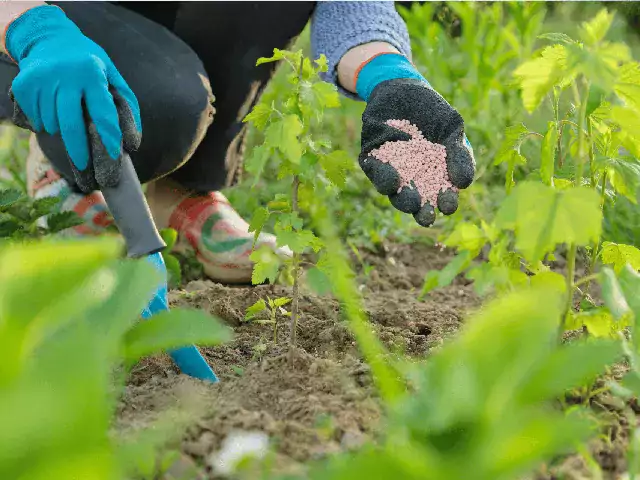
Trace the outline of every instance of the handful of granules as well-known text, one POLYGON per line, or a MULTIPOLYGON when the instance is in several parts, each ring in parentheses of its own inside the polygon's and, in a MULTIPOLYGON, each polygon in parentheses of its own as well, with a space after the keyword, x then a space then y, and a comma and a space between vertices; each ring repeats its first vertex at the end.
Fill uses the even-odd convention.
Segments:
POLYGON ((371 151, 370 155, 383 162, 389 164, 395 168, 401 180, 398 192, 405 186, 417 189, 421 199, 422 206, 428 202, 434 208, 437 204, 438 193, 450 190, 458 192, 449 179, 446 161, 446 150, 445 146, 428 141, 419 129, 409 121, 392 119, 387 121, 386 124, 410 135, 411 139, 407 141, 390 141, 385 143, 380 147, 371 151))

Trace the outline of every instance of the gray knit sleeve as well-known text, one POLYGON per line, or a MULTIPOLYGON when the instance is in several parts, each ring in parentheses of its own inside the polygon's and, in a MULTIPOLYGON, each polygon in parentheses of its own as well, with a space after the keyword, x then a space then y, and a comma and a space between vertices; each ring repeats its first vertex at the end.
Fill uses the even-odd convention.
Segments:
POLYGON ((322 76, 325 81, 335 84, 341 93, 351 98, 358 99, 359 97, 341 88, 337 79, 337 65, 342 57, 348 50, 365 43, 376 41, 388 42, 411 60, 410 38, 405 23, 397 12, 393 1, 319 1, 312 18, 311 31, 311 44, 313 59, 318 58, 322 53, 327 57, 329 70, 322 76))

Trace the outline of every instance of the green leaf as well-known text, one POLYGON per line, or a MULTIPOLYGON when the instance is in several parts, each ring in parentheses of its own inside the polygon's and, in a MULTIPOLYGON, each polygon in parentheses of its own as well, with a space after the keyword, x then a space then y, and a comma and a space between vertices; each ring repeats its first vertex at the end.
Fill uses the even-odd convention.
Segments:
POLYGON ((303 227, 303 221, 297 212, 292 212, 285 214, 280 214, 278 217, 277 227, 281 230, 290 230, 292 229, 297 230, 301 230, 303 227))
POLYGON ((15 189, 6 189, 4 190, 0 190, 0 211, 5 208, 13 204, 21 198, 23 194, 19 190, 15 189))
POLYGON ((164 242, 165 242, 166 246, 164 252, 171 252, 176 244, 178 236, 178 232, 172 228, 165 228, 160 230, 160 235, 164 242))
POLYGON ((0 238, 9 238, 15 233, 19 231, 23 228, 23 225, 17 221, 12 219, 0 219, 0 238))
POLYGON ((250 122, 260 131, 263 131, 267 124, 274 109, 269 105, 262 103, 257 103, 253 108, 251 112, 243 118, 243 123, 250 122))
POLYGON ((508 166, 506 174, 506 188, 508 195, 514 183, 513 179, 516 165, 526 165, 526 158, 520 154, 520 149, 523 141, 530 133, 524 124, 519 124, 508 127, 505 132, 505 136, 494 159, 494 165, 498 165, 505 162, 508 166))
POLYGON ((275 62, 281 60, 285 58, 284 51, 280 50, 281 49, 274 48, 272 57, 261 57, 257 60, 256 65, 257 66, 261 65, 265 63, 270 63, 275 62))
MULTIPOLYGON (((521 145, 524 140, 530 133, 530 132, 524 124, 520 123, 520 124, 509 126, 505 131, 504 138, 499 148, 494 161, 494 165, 498 165, 501 163, 512 161, 510 157, 512 155, 512 151, 519 153, 521 145)), ((521 162, 525 163, 526 161, 521 162)))
POLYGON ((261 284, 267 280, 273 283, 277 277, 281 263, 280 259, 268 245, 263 245, 251 253, 250 258, 254 263, 254 268, 252 274, 252 283, 255 285, 261 284))
POLYGON ((549 40, 553 42, 559 43, 572 44, 576 42, 573 39, 567 35, 563 33, 546 33, 538 36, 538 38, 543 39, 549 40))
MULTIPOLYGON (((13 318, 26 322, 41 316, 46 317, 54 302, 62 301, 89 278, 108 262, 116 258, 120 250, 120 245, 112 239, 79 240, 64 242, 57 242, 50 240, 35 243, 15 245, 0 251, 0 317, 7 320, 13 318)), ((101 292, 97 285, 93 293, 96 299, 108 292, 108 282, 104 280, 101 292)))
POLYGON ((302 147, 299 141, 298 137, 302 132, 303 126, 297 115, 291 114, 273 122, 267 128, 265 134, 265 144, 273 148, 276 148, 290 161, 295 164, 299 164, 302 154, 302 147))
POLYGON ((421 291, 420 298, 421 299, 427 294, 431 291, 439 287, 439 272, 435 270, 429 270, 425 276, 423 283, 423 287, 421 291))
POLYGON ((567 46, 568 55, 567 62, 574 66, 573 73, 582 73, 585 77, 589 79, 592 85, 600 88, 608 92, 613 89, 618 78, 621 64, 630 60, 631 58, 630 50, 626 45, 618 43, 604 43, 595 48, 586 48, 579 44, 567 46))
POLYGON ((277 307, 282 307, 288 304, 292 301, 290 298, 284 297, 279 297, 274 300, 274 306, 277 307))
POLYGON ((45 197, 43 198, 35 199, 31 206, 32 210, 31 214, 31 218, 36 219, 54 212, 56 208, 61 201, 61 197, 45 197))
POLYGON ((614 87, 614 91, 618 96, 620 98, 632 108, 640 108, 640 65, 636 62, 629 62, 622 66, 620 70, 619 77, 614 87))
POLYGON ((607 8, 602 8, 596 15, 595 17, 590 20, 583 23, 580 28, 579 33, 581 40, 588 45, 595 45, 601 42, 607 34, 614 18, 614 14, 608 12, 607 8))
POLYGON ((487 239, 482 229, 480 229, 477 225, 467 222, 461 222, 456 224, 455 228, 449 237, 444 242, 444 244, 450 247, 456 247, 461 250, 468 250, 473 258, 477 256, 487 242, 487 239))
POLYGON ((335 86, 325 82, 313 82, 304 81, 300 86, 300 99, 299 106, 305 118, 308 118, 314 115, 320 120, 325 108, 335 108, 340 106, 339 95, 335 86))
POLYGON ((566 281, 563 275, 550 271, 542 272, 530 277, 530 286, 538 288, 546 287, 562 293, 566 292, 566 281))
POLYGON ((604 309, 595 309, 590 311, 574 313, 575 322, 586 327, 589 334, 596 338, 609 338, 613 336, 613 329, 614 321, 610 313, 604 309))
POLYGON ((317 69, 318 72, 327 72, 328 70, 328 64, 326 56, 322 53, 319 58, 314 61, 318 68, 317 69))
POLYGON ((266 303, 264 299, 260 299, 248 308, 245 316, 245 320, 250 320, 255 317, 256 314, 261 312, 265 310, 267 308, 266 303))
POLYGON ((605 367, 615 362, 622 354, 619 343, 608 340, 591 340, 575 342, 564 345, 545 359, 543 363, 533 367, 525 385, 518 390, 518 396, 528 401, 543 400, 560 396, 568 389, 578 387, 594 380, 598 375, 604 371, 605 367))
POLYGON ((538 106, 542 100, 551 90, 556 85, 563 85, 568 83, 574 75, 569 68, 567 61, 568 53, 566 47, 562 45, 554 45, 543 49, 540 57, 527 61, 522 64, 514 71, 514 75, 518 80, 522 90, 522 97, 524 106, 528 112, 533 112, 538 106))
POLYGON ((159 313, 148 319, 138 323, 128 331, 124 339, 124 356, 128 362, 134 362, 145 356, 165 350, 188 346, 192 344, 209 345, 216 345, 232 340, 232 334, 230 329, 222 324, 220 320, 196 310, 173 310, 159 313))
POLYGON ((636 397, 640 398, 640 375, 636 371, 632 370, 627 373, 623 378, 621 383, 623 387, 630 390, 636 397))
POLYGON ((640 250, 634 246, 622 244, 618 244, 611 242, 603 242, 602 247, 601 256, 603 264, 612 264, 616 273, 620 273, 625 265, 628 263, 635 271, 640 270, 640 250))
POLYGON ((164 254, 163 256, 168 274, 168 281, 171 288, 177 288, 181 284, 182 280, 182 276, 181 265, 178 259, 174 255, 168 254, 164 254))
POLYGON ((254 148, 246 164, 246 171, 252 174, 253 178, 252 189, 256 186, 260 179, 263 171, 272 154, 272 149, 265 145, 261 145, 254 148))
POLYGON ((555 122, 551 121, 548 124, 548 129, 543 141, 541 152, 541 163, 540 172, 541 178, 544 184, 552 186, 555 166, 555 155, 558 137, 558 131, 555 122))
POLYGON ((595 164, 596 168, 606 173, 609 182, 616 192, 624 196, 633 203, 637 205, 637 192, 640 185, 640 161, 632 157, 621 158, 616 156, 611 156, 598 159, 595 164))
POLYGON ((427 293, 435 288, 441 288, 450 285, 457 276, 470 265, 472 260, 470 252, 465 250, 459 253, 440 271, 430 271, 426 274, 422 291, 419 298, 423 298, 427 293))
POLYGON ((510 268, 504 265, 494 265, 490 263, 483 263, 467 271, 466 278, 474 281, 474 289, 478 295, 483 296, 488 294, 494 289, 499 292, 507 291, 512 287, 516 287, 528 283, 528 277, 524 272, 510 268))
POLYGON ((626 265, 621 271, 618 276, 618 281, 627 303, 635 315, 636 327, 635 337, 639 347, 640 345, 640 335, 637 334, 640 332, 640 295, 637 293, 640 292, 640 274, 628 265, 626 265))
POLYGON ((270 214, 267 208, 260 207, 255 210, 248 228, 248 232, 255 232, 254 237, 254 246, 265 224, 269 218, 270 214))
POLYGON ((47 218, 47 227, 50 234, 57 233, 66 229, 84 224, 84 220, 74 211, 62 211, 50 214, 47 218))
POLYGON ((309 286, 316 294, 321 295, 328 294, 331 290, 331 283, 329 278, 325 272, 321 269, 317 267, 313 267, 306 271, 306 279, 309 286))
POLYGON ((610 112, 610 118, 623 129, 624 133, 637 138, 637 132, 640 131, 640 112, 638 112, 636 108, 632 108, 619 106, 612 106, 610 112))
POLYGON ((282 230, 276 228, 277 244, 279 247, 288 246, 294 253, 303 253, 307 247, 312 247, 318 252, 318 243, 320 240, 311 231, 305 230, 298 231, 282 230))
POLYGON ((340 150, 335 150, 328 154, 320 156, 320 163, 325 172, 328 179, 339 188, 344 188, 346 184, 346 174, 354 169, 354 162, 347 152, 340 150))
POLYGON ((601 272, 600 278, 604 303, 613 316, 613 318, 617 320, 632 312, 631 311, 619 284, 614 272, 610 268, 604 267, 601 272))
POLYGON ((595 191, 582 187, 557 192, 551 187, 534 182, 522 182, 502 204, 496 216, 496 223, 499 227, 515 231, 516 247, 531 264, 543 259, 545 254, 553 252, 557 244, 566 243, 575 243, 579 245, 586 245, 598 239, 601 231, 602 213, 599 207, 599 197, 595 191))
POLYGON ((323 82, 317 82, 313 84, 311 89, 318 105, 325 108, 336 108, 340 106, 340 98, 336 86, 327 82, 321 81, 323 82))

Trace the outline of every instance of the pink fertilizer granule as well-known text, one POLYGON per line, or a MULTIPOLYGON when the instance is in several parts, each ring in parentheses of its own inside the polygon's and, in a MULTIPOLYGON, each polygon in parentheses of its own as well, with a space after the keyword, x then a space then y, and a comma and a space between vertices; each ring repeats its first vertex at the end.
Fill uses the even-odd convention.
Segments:
POLYGON ((421 131, 407 120, 397 120, 393 119, 386 122, 390 126, 409 134, 412 138, 407 141, 390 141, 385 143, 379 148, 371 151, 370 155, 385 163, 388 163, 394 167, 400 176, 401 184, 398 193, 405 186, 412 188, 412 181, 420 195, 423 206, 428 201, 434 208, 437 204, 438 192, 449 190, 458 191, 449 180, 446 162, 446 150, 445 146, 431 142, 425 139, 421 131))

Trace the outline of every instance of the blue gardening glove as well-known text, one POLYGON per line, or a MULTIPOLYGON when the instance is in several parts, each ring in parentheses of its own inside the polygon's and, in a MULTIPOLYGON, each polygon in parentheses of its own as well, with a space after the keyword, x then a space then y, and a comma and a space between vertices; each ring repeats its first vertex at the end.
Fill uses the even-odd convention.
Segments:
POLYGON ((28 122, 14 118, 15 123, 36 132, 46 131, 50 135, 60 134, 69 156, 79 186, 85 193, 101 186, 112 187, 118 184, 123 143, 128 152, 137 150, 141 140, 141 125, 140 110, 136 97, 103 49, 84 35, 59 7, 41 6, 26 11, 8 26, 5 38, 7 52, 18 64, 20 71, 12 83, 11 95, 28 122), (104 153, 99 160, 91 159, 88 135, 90 122, 98 133, 104 153), (87 112, 82 111, 84 102, 87 112))
MULTIPOLYGON (((190 346, 172 350, 168 352, 172 359, 183 373, 196 378, 214 383, 218 382, 218 378, 214 373, 195 346, 190 346)), ((149 304, 142 312, 142 317, 146 319, 157 313, 169 310, 167 298, 167 273, 165 264, 161 252, 146 256, 145 258, 160 271, 163 276, 163 280, 149 304)))
POLYGON ((472 148, 464 132, 464 122, 460 114, 440 95, 433 88, 404 55, 390 53, 376 56, 362 67, 356 79, 356 89, 359 96, 368 103, 363 115, 362 142, 359 160, 360 166, 379 192, 388 195, 393 206, 402 212, 413 214, 417 223, 423 226, 430 226, 435 220, 435 206, 446 215, 454 214, 458 206, 458 189, 467 188, 473 180, 475 172, 475 161, 472 148))

